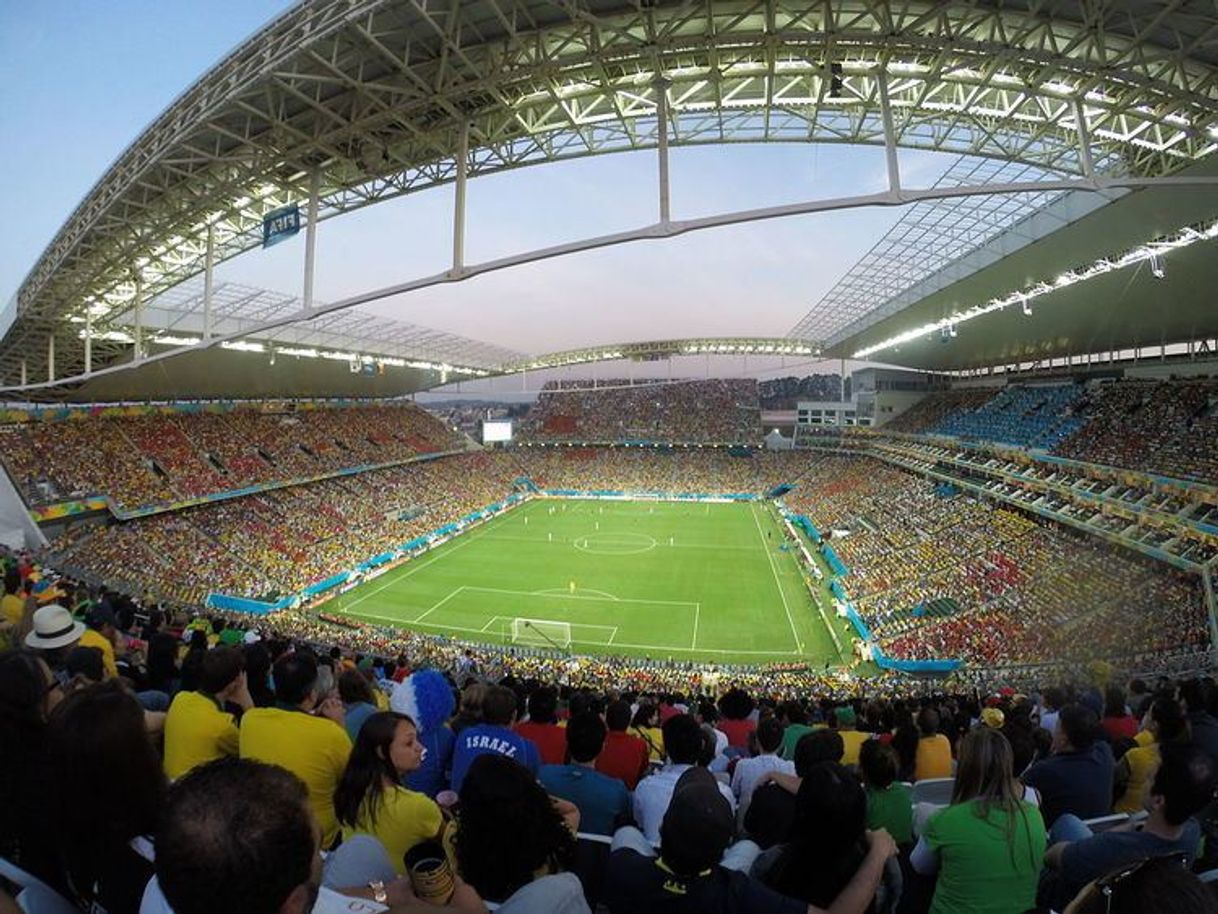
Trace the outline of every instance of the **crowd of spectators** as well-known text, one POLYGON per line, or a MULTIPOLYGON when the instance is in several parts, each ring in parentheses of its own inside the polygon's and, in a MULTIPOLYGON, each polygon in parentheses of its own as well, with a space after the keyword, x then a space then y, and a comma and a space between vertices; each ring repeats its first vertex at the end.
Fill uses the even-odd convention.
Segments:
POLYGON ((1218 908, 1198 874, 1216 865, 1212 836, 1218 828, 1218 685, 1210 678, 1124 682, 1104 673, 1061 685, 927 693, 871 688, 852 698, 816 690, 781 696, 764 680, 747 688, 731 673, 688 693, 635 687, 620 681, 573 687, 560 660, 524 676, 460 652, 439 663, 290 636, 265 620, 257 628, 220 618, 174 616, 64 581, 66 603, 79 603, 87 624, 56 603, 38 608, 28 635, 0 656, 0 856, 8 862, 0 888, 0 911, 9 891, 105 914, 239 912, 258 914, 450 910, 530 912, 863 912, 1202 914, 1218 908), (115 656, 115 669, 88 663, 100 638, 115 656))
POLYGON ((1203 378, 1149 380, 1129 378, 1112 381, 1062 385, 1013 385, 1003 388, 968 388, 933 392, 883 426, 883 431, 950 435, 1039 448, 1079 461, 1130 468, 1178 478, 1218 483, 1218 455, 1212 445, 1218 432, 1218 380, 1203 378))
POLYGON ((520 425, 519 437, 528 441, 565 442, 659 441, 681 443, 760 444, 762 433, 757 381, 748 379, 684 380, 621 380, 589 381, 551 381, 542 388, 537 401, 520 425))
POLYGON ((350 467, 403 461, 418 455, 462 447, 461 440, 435 418, 410 404, 387 406, 356 406, 274 410, 243 406, 221 412, 180 412, 32 422, 0 427, 0 457, 32 506, 79 497, 109 495, 120 508, 132 509, 256 485, 328 474, 350 467))
POLYGON ((1204 596, 1199 581, 1161 565, 998 504, 944 491, 927 480, 873 459, 825 455, 814 462, 786 501, 791 508, 814 518, 850 572, 843 582, 864 620, 890 655, 904 659, 958 658, 982 666, 1118 657, 1134 664, 1173 649, 1203 650, 1208 642, 1204 596), (947 607, 946 615, 927 610, 937 603, 947 607))

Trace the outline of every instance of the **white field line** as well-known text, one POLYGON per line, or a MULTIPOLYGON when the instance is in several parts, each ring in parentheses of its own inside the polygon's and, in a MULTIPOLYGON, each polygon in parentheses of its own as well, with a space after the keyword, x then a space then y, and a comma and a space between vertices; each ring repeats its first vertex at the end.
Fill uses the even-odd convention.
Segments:
POLYGON ((448 555, 477 538, 481 538, 485 534, 475 532, 459 537, 459 541, 454 544, 450 550, 440 547, 442 551, 438 554, 422 562, 412 562, 413 567, 401 575, 387 575, 390 579, 378 587, 339 608, 341 612, 345 612, 387 588, 410 576, 442 558, 448 555))
MULTIPOLYGON (((699 648, 697 653, 779 656, 797 655, 799 651, 715 649, 699 648)), ((693 649, 681 646, 625 643, 614 640, 612 646, 638 649, 653 652, 691 653, 693 649)), ((424 622, 420 624, 424 627, 438 628, 447 631, 477 634, 488 634, 486 627, 480 628, 454 626, 441 623, 424 622)), ((397 627, 412 624, 393 618, 364 613, 359 613, 357 618, 370 621, 385 622, 397 627)), ((604 647, 605 643, 573 639, 570 643, 604 647)), ((501 618, 509 618, 497 616, 491 620, 491 624, 501 618)), ((571 623, 576 626, 581 623, 571 623)))
POLYGON ((691 650, 696 648, 696 644, 700 619, 700 603, 695 605, 695 613, 693 631, 693 635, 691 641, 691 650))
POLYGON ((437 609, 466 589, 464 585, 454 590, 445 597, 438 601, 416 618, 412 620, 407 624, 418 623, 437 609))
MULTIPOLYGON (((658 600, 613 597, 611 598, 584 596, 577 594, 566 593, 561 595, 563 599, 569 599, 599 602, 634 603, 653 605, 667 605, 698 606, 699 604, 693 601, 680 601, 658 600)), ((475 586, 467 586, 462 589, 467 590, 517 596, 534 596, 541 595, 534 592, 530 592, 475 586)))
POLYGON ((770 566, 774 581, 779 592, 790 626, 793 637, 797 647, 796 652, 802 652, 802 647, 788 602, 783 588, 772 556, 769 551, 767 540, 758 520, 755 507, 750 504, 750 510, 764 551, 770 566))

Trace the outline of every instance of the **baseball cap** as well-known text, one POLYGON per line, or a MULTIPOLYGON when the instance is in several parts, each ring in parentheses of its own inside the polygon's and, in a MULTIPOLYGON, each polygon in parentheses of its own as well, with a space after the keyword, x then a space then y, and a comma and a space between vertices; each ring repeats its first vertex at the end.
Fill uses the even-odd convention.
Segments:
POLYGON ((1005 714, 1000 708, 994 707, 987 707, 981 711, 981 722, 992 729, 1001 729, 1005 723, 1005 714))
POLYGON ((662 821, 660 831, 662 856, 670 865, 676 857, 697 871, 716 864, 732 840, 734 829, 734 818, 730 804, 720 791, 717 780, 708 770, 695 766, 683 773, 677 782, 670 803, 662 821))

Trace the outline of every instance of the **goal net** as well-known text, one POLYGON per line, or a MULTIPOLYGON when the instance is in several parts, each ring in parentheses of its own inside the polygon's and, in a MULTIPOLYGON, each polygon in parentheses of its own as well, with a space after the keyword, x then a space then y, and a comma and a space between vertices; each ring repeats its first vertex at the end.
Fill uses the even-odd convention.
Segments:
POLYGON ((546 647, 569 647, 571 642, 571 627, 569 623, 556 621, 524 618, 513 618, 511 626, 511 643, 525 644, 546 647))

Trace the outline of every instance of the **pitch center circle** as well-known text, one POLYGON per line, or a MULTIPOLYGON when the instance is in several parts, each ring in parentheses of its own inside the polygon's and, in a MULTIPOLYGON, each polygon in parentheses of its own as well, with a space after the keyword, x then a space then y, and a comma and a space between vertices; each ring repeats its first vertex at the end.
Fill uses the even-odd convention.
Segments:
POLYGON ((591 554, 608 555, 626 555, 639 554, 653 550, 659 545, 653 537, 644 534, 628 532, 611 533, 607 532, 581 536, 573 541, 574 547, 591 554))

